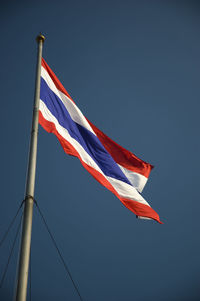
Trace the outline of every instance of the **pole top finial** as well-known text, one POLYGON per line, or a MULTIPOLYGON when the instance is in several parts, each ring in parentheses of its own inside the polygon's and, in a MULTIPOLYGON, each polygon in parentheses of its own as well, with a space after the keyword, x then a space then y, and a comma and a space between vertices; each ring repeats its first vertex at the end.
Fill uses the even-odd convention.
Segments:
POLYGON ((40 33, 36 38, 36 41, 39 43, 41 40, 43 44, 45 40, 45 36, 40 33))

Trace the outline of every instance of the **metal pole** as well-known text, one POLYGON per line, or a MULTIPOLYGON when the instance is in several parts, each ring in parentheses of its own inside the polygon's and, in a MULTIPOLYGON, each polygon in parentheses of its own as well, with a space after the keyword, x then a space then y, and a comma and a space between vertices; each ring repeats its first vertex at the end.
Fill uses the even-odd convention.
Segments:
POLYGON ((32 220, 33 213, 34 193, 35 180, 36 166, 37 148, 38 126, 38 113, 39 109, 40 89, 41 63, 43 42, 46 38, 41 34, 36 38, 38 45, 37 68, 36 72, 35 91, 34 104, 32 122, 32 126, 31 135, 29 156, 27 177, 26 184, 26 192, 24 210, 22 231, 20 252, 19 259, 19 264, 17 280, 16 296, 15 301, 26 301, 27 292, 28 274, 29 265, 30 249, 31 242, 32 220))

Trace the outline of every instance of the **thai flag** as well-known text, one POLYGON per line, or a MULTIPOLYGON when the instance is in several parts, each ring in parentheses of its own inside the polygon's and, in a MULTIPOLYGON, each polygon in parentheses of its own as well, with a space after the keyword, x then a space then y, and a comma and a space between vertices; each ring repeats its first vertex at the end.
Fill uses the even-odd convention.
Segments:
POLYGON ((153 166, 136 157, 134 154, 117 144, 97 128, 85 117, 47 64, 42 58, 41 75, 40 106, 39 109, 39 122, 44 129, 48 132, 55 134, 62 146, 65 152, 70 155, 78 157, 85 169, 99 182, 117 196, 124 205, 139 217, 153 219, 160 223, 159 215, 155 212, 140 194, 145 186, 151 170, 153 166))

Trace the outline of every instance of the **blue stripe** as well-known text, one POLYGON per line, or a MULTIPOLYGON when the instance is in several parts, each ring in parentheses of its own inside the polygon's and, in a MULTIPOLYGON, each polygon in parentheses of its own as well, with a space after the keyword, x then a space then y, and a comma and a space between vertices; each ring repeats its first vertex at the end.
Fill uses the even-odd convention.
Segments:
POLYGON ((122 181, 127 183, 131 185, 131 184, 127 178, 116 163, 111 156, 106 150, 97 137, 91 132, 84 127, 80 125, 73 121, 71 117, 66 108, 60 99, 49 87, 43 78, 41 76, 41 82, 40 99, 45 103, 47 107, 54 117, 58 120, 59 124, 67 130, 72 138, 76 139, 79 143, 90 156, 96 163, 106 176, 108 176, 122 181))

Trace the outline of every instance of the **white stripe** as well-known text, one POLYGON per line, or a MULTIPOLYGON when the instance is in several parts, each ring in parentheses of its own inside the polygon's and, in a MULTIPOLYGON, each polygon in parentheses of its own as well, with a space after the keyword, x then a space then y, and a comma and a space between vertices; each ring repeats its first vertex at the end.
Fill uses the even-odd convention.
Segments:
POLYGON ((148 220, 152 220, 154 219, 146 217, 140 216, 136 216, 140 219, 148 220))
POLYGON ((52 114, 48 109, 44 102, 40 99, 40 105, 39 109, 46 120, 51 122, 55 124, 56 129, 60 135, 74 147, 79 154, 81 158, 85 163, 93 168, 103 175, 109 182, 121 197, 131 199, 139 202, 149 206, 149 205, 144 199, 137 191, 134 187, 122 181, 106 176, 105 175, 99 167, 93 160, 80 144, 73 138, 69 135, 68 131, 58 123, 58 121, 52 114))
POLYGON ((96 137, 96 135, 86 119, 80 110, 73 101, 63 93, 59 90, 58 90, 53 81, 44 67, 42 67, 41 70, 41 75, 49 87, 59 98, 62 102, 69 113, 73 121, 84 127, 94 134, 96 137))
POLYGON ((143 189, 148 179, 144 176, 140 174, 129 170, 118 164, 118 165, 122 171, 131 183, 133 186, 134 187, 140 192, 142 192, 143 189))
POLYGON ((107 178, 108 180, 121 197, 128 199, 135 200, 143 204, 150 206, 146 201, 139 193, 134 187, 124 182, 114 178, 108 177, 107 178))

